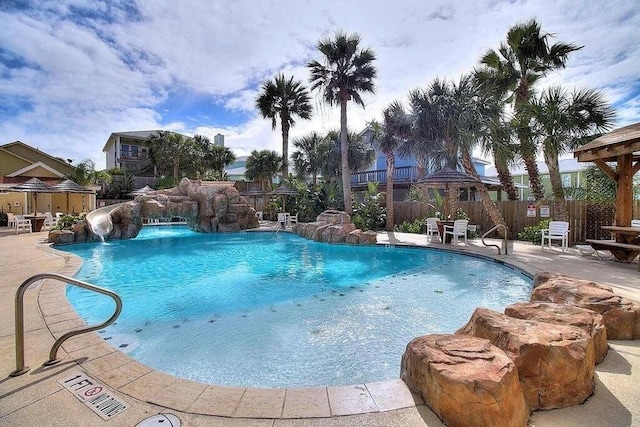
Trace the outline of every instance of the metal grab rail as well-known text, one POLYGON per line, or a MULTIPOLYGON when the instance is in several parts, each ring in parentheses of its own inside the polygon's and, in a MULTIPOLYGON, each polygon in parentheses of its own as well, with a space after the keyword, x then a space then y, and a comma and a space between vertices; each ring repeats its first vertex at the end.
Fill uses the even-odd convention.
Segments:
POLYGON ((498 250, 498 255, 501 255, 501 250, 499 246, 494 244, 489 244, 485 243, 484 238, 490 233, 495 230, 496 230, 501 227, 504 229, 504 238, 502 244, 505 256, 506 255, 508 254, 507 227, 502 224, 498 224, 492 228, 482 235, 481 240, 484 246, 491 247, 496 247, 498 250))
POLYGON ((24 294, 29 286, 38 281, 44 279, 54 279, 86 289, 91 290, 112 297, 115 301, 116 305, 116 309, 112 316, 106 321, 101 324, 82 328, 70 331, 64 334, 56 340, 50 351, 49 360, 43 364, 47 366, 60 362, 57 358, 57 353, 63 342, 72 337, 83 333, 95 331, 103 328, 113 323, 121 313, 122 307, 122 300, 117 294, 109 290, 66 276, 54 273, 42 273, 33 276, 22 283, 16 292, 15 307, 15 325, 16 347, 16 370, 10 373, 11 377, 19 376, 29 371, 30 368, 25 366, 24 355, 24 306, 23 308, 24 294))

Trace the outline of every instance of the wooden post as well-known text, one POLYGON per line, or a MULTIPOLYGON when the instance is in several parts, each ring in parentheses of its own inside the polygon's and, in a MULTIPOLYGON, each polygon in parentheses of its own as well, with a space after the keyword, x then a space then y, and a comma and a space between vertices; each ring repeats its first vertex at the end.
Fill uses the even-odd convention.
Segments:
POLYGON ((615 217, 617 226, 630 226, 632 217, 633 180, 632 161, 633 157, 633 153, 619 155, 617 158, 617 176, 616 199, 616 213, 615 217))

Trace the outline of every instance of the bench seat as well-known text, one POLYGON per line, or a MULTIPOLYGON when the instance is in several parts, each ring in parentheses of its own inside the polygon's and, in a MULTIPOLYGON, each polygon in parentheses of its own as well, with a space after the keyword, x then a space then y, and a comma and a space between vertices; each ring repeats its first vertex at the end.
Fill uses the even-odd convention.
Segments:
MULTIPOLYGON (((585 243, 589 243, 594 249, 608 249, 619 261, 628 262, 632 262, 640 253, 640 245, 631 244, 612 241, 602 240, 587 239, 585 243)), ((640 271, 640 260, 639 258, 638 268, 640 271)))

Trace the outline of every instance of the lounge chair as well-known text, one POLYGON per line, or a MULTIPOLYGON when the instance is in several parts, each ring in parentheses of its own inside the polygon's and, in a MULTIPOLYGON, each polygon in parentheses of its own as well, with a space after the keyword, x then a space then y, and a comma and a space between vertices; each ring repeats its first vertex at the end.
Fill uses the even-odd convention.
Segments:
POLYGON ((564 252, 568 246, 569 223, 565 221, 549 221, 549 229, 541 229, 541 248, 544 248, 545 241, 546 239, 550 250, 552 240, 560 240, 561 242, 562 251, 564 252))
POLYGON ((429 242, 432 242, 433 234, 437 234, 440 239, 442 238, 439 231, 438 226, 438 218, 433 217, 431 218, 427 218, 426 221, 426 234, 429 240, 429 242))
POLYGON ((609 260, 614 258, 613 254, 607 250, 595 250, 592 246, 588 245, 575 245, 575 248, 579 251, 582 256, 591 256, 595 254, 600 260, 609 260))
POLYGON ((458 244, 458 237, 464 237, 464 245, 467 246, 467 234, 468 220, 455 220, 453 226, 449 226, 445 225, 444 228, 444 233, 443 240, 446 241, 446 236, 451 234, 452 238, 451 244, 458 244))

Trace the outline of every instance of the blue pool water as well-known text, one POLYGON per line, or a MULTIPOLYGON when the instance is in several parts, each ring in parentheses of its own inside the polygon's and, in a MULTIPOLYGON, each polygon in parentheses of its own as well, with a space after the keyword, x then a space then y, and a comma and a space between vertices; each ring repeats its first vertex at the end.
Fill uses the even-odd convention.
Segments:
MULTIPOLYGON (((532 281, 518 271, 490 261, 439 251, 404 248, 358 247, 317 243, 286 233, 199 234, 182 227, 145 227, 136 239, 69 246, 64 249, 81 256, 85 262, 77 278, 114 290, 123 298, 123 311, 116 323, 99 332, 105 340, 146 365, 184 378, 213 384, 264 387, 324 386, 363 383, 398 377, 401 357, 408 342, 414 337, 431 333, 452 333, 466 322, 477 305, 501 310, 510 303, 527 299, 532 281)), ((90 325, 101 322, 114 311, 112 299, 69 286, 66 295, 79 313, 90 325)))

